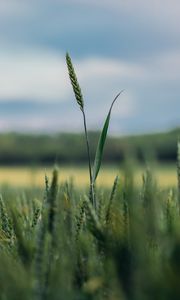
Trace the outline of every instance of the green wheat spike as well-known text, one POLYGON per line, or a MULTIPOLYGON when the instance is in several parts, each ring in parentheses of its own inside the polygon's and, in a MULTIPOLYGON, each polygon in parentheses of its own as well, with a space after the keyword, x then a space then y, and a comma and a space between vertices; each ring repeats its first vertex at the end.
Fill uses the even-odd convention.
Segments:
POLYGON ((36 225, 37 225, 41 214, 41 210, 40 207, 37 207, 34 212, 32 223, 31 227, 32 225, 32 228, 36 227, 36 225))
POLYGON ((129 210, 127 201, 124 201, 123 206, 123 219, 124 235, 124 240, 127 241, 128 241, 129 233, 129 210))
POLYGON ((45 219, 46 219, 45 213, 42 214, 42 219, 37 233, 37 237, 35 253, 34 262, 35 274, 35 280, 34 293, 35 299, 40 300, 44 299, 43 298, 44 284, 45 276, 44 257, 45 247, 46 235, 47 231, 46 230, 47 228, 45 219))
POLYGON ((84 108, 84 104, 83 97, 80 86, 77 79, 73 65, 70 57, 68 53, 66 55, 66 61, 68 69, 70 79, 73 89, 77 102, 80 107, 80 108, 83 112, 84 108))
POLYGON ((45 197, 48 198, 49 188, 49 179, 47 175, 45 175, 45 195, 46 193, 45 197))
POLYGON ((165 215, 166 219, 167 229, 168 233, 171 233, 172 232, 173 224, 173 219, 174 219, 172 207, 173 197, 173 193, 172 188, 169 192, 168 197, 166 204, 166 211, 165 215))
POLYGON ((116 178, 115 178, 113 186, 110 197, 107 210, 106 215, 106 224, 109 224, 111 211, 112 204, 114 199, 118 183, 119 178, 117 175, 116 178))
POLYGON ((98 208, 97 215, 98 213, 98 218, 101 224, 104 224, 105 218, 105 203, 104 198, 102 192, 99 196, 98 203, 98 208))
POLYGON ((56 201, 58 186, 58 171, 56 167, 53 171, 53 175, 50 189, 49 189, 47 202, 49 207, 48 225, 49 231, 51 234, 53 231, 54 227, 54 223, 56 207, 56 201))
POLYGON ((13 228, 15 235, 17 247, 17 250, 20 258, 25 267, 29 267, 31 262, 31 259, 32 249, 29 242, 27 242, 26 237, 24 234, 24 225, 22 221, 22 219, 18 218, 18 213, 16 209, 15 209, 10 213, 12 214, 13 224, 13 228))
POLYGON ((85 205, 85 209, 87 225, 92 234, 96 237, 99 242, 100 242, 104 241, 105 237, 103 232, 102 227, 98 219, 98 217, 94 208, 88 198, 85 195, 85 199, 84 201, 85 205))
POLYGON ((152 174, 149 168, 148 169, 147 167, 145 175, 144 173, 143 176, 143 190, 142 195, 143 205, 145 209, 149 209, 149 207, 150 207, 152 203, 151 203, 153 195, 153 181, 152 174))
POLYGON ((8 238, 11 238, 12 236, 12 225, 8 216, 8 215, 5 204, 3 200, 2 196, 0 196, 0 213, 1 223, 1 227, 3 231, 8 238))
POLYGON ((76 215, 76 225, 75 238, 76 242, 78 240, 81 229, 82 229, 84 217, 85 209, 85 203, 84 201, 82 202, 81 203, 79 207, 79 213, 77 217, 76 215))
POLYGON ((34 289, 34 296, 35 300, 43 300, 45 295, 46 290, 45 283, 45 278, 47 266, 48 265, 44 263, 45 252, 46 252, 45 246, 46 244, 49 221, 48 217, 49 211, 49 189, 50 191, 48 178, 49 177, 45 176, 45 192, 43 204, 41 214, 41 219, 38 225, 40 225, 38 227, 36 239, 36 245, 34 259, 34 274, 35 278, 34 289))

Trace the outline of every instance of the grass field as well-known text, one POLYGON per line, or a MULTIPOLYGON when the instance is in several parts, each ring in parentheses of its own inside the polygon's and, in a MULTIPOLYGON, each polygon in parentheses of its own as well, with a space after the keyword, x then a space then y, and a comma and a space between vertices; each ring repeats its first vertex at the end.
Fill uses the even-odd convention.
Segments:
MULTIPOLYGON (((42 168, 35 169, 21 168, 1 168, 0 173, 1 182, 7 182, 15 187, 2 186, 0 204, 0 300, 56 300, 60 299, 75 300, 180 300, 179 280, 180 272, 180 226, 178 189, 162 189, 157 187, 150 172, 146 172, 142 187, 137 188, 132 183, 132 176, 127 171, 125 180, 121 182, 116 179, 112 185, 113 178, 117 171, 115 167, 106 167, 101 171, 99 183, 104 184, 104 189, 95 189, 96 205, 94 206, 89 192, 72 185, 70 181, 60 185, 57 183, 64 181, 71 175, 75 175, 75 183, 83 186, 87 181, 87 174, 84 168, 60 167, 59 175, 56 168, 50 176, 50 168, 46 169, 42 168), (35 188, 35 185, 43 185, 45 170, 49 178, 44 189, 35 188), (28 187, 22 189, 17 187, 24 184, 28 187)), ((176 168, 172 166, 162 166, 155 169, 155 174, 161 181, 161 185, 166 186, 175 183, 176 168)), ((137 178, 140 182, 142 168, 136 168, 137 178)))
MULTIPOLYGON (((0 167, 0 184, 2 185, 7 184, 12 186, 23 187, 37 186, 44 187, 44 179, 45 173, 48 177, 52 172, 52 168, 48 167, 10 167, 0 167)), ((63 182, 68 180, 72 178, 76 186, 82 187, 88 185, 89 183, 88 171, 86 166, 59 166, 59 172, 60 176, 59 181, 63 182)), ((172 187, 177 185, 177 176, 176 165, 171 164, 167 165, 157 165, 152 167, 154 175, 156 179, 159 186, 164 188, 165 187, 172 187)), ((110 165, 102 167, 97 183, 101 186, 106 187, 111 187, 113 183, 115 177, 118 173, 121 179, 123 177, 122 168, 117 166, 110 165)), ((142 185, 142 175, 145 171, 145 167, 138 166, 134 168, 134 175, 135 181, 137 185, 142 185)))

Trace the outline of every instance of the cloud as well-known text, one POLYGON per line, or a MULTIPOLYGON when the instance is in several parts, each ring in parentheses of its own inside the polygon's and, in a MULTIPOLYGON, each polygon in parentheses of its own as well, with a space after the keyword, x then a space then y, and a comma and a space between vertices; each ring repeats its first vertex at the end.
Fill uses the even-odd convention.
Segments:
POLYGON ((0 73, 0 98, 4 100, 5 99, 34 99, 40 101, 44 101, 57 100, 61 101, 68 93, 67 73, 65 64, 61 56, 58 56, 54 53, 49 53, 45 51, 36 51, 32 52, 22 52, 16 53, 12 52, 8 53, 0 53, 0 66, 1 64, 0 73))
MULTIPOLYGON (((87 97, 91 97, 96 102, 100 98, 108 98, 120 90, 124 88, 131 93, 131 99, 133 94, 132 91, 140 87, 156 84, 161 88, 165 82, 173 83, 178 85, 180 78, 180 51, 174 52, 164 52, 159 56, 144 60, 140 63, 133 62, 117 59, 97 57, 93 56, 81 59, 73 59, 73 61, 80 84, 87 95, 87 97)), ((21 51, 0 52, 0 100, 7 100, 5 99, 15 100, 19 99, 51 102, 67 100, 72 94, 65 61, 65 54, 39 49, 29 51, 25 50, 21 51)))
POLYGON ((0 13, 1 21, 4 20, 6 20, 8 18, 15 18, 21 16, 30 14, 29 13, 29 8, 31 7, 30 2, 28 5, 28 1, 25 0, 20 2, 17 0, 9 0, 7 1, 0 1, 0 13))
MULTIPOLYGON (((72 129, 72 119, 74 124, 73 129, 81 129, 81 120, 79 117, 79 110, 75 103, 75 100, 69 79, 64 55, 51 52, 45 52, 40 48, 35 51, 11 52, 7 53, 1 52, 0 57, 0 100, 1 120, 0 127, 4 130, 9 130, 10 128, 26 130, 56 130, 56 128, 64 128, 64 130, 72 129), (64 105, 62 109, 61 103, 64 105)), ((80 84, 84 93, 86 110, 88 111, 88 120, 91 128, 101 127, 102 121, 106 115, 112 100, 116 93, 121 89, 120 82, 132 80, 134 78, 141 78, 143 75, 143 70, 138 65, 110 59, 104 59, 96 57, 90 57, 86 59, 73 60, 80 84)), ((128 90, 123 97, 124 105, 117 105, 113 112, 114 116, 126 118, 134 113, 133 97, 128 90)))
POLYGON ((58 50, 71 49, 75 52, 77 56, 93 54, 99 54, 107 56, 128 57, 150 55, 165 48, 173 48, 180 47, 179 37, 180 31, 180 4, 179 0, 165 0, 153 1, 137 0, 133 1, 106 0, 92 1, 76 0, 26 0, 22 1, 14 0, 0 1, 0 42, 6 46, 20 47, 25 45, 30 47, 34 44, 35 48, 39 46, 58 50))
POLYGON ((106 58, 96 57, 92 57, 81 61, 77 66, 82 80, 87 80, 86 75, 88 79, 92 79, 98 76, 101 80, 101 76, 109 78, 113 76, 117 76, 120 78, 124 78, 131 79, 134 77, 142 77, 143 75, 144 70, 138 65, 134 63, 129 63, 121 60, 106 58))
MULTIPOLYGON (((167 34, 170 32, 176 34, 180 32, 179 20, 180 18, 180 0, 153 0, 149 1, 143 0, 128 1, 110 0, 98 0, 100 1, 93 0, 89 1, 79 0, 26 0, 22 1, 14 0, 0 1, 0 16, 3 21, 8 18, 8 22, 18 21, 26 23, 27 20, 36 22, 36 24, 42 24, 48 28, 52 28, 53 24, 61 24, 60 19, 63 19, 64 22, 71 17, 72 24, 76 21, 76 26, 70 26, 72 31, 78 24, 81 19, 86 25, 86 20, 93 20, 93 16, 99 15, 101 22, 117 23, 118 16, 122 18, 118 24, 125 25, 125 30, 135 19, 137 24, 144 24, 145 27, 151 27, 151 29, 155 27, 157 31, 162 31, 167 34), (93 14, 90 19, 89 17, 88 11, 93 12, 93 14), (109 12, 109 19, 106 18, 106 12, 109 12), (128 23, 124 24, 125 19, 128 23), (20 16, 20 19, 15 18, 20 16)), ((94 22, 90 25, 94 26, 94 22)), ((66 21, 66 28, 68 24, 66 21)), ((101 23, 96 26, 100 26, 101 23)), ((53 29, 57 29, 54 26, 53 29)), ((98 20, 94 19, 98 22, 98 20)), ((142 26, 141 30, 143 30, 142 26)))
POLYGON ((56 0, 53 2, 60 4, 65 3, 69 5, 76 5, 80 9, 86 7, 89 9, 92 8, 95 10, 99 9, 103 10, 107 10, 111 13, 113 13, 117 16, 121 16, 126 15, 126 19, 133 18, 137 19, 140 22, 142 22, 148 26, 156 27, 157 31, 161 29, 164 31, 166 27, 167 30, 177 34, 180 33, 179 19, 180 19, 180 0, 153 0, 149 1, 143 0, 128 1, 110 0, 112 1, 106 0, 98 0, 100 1, 93 0, 89 1, 79 0, 68 0, 64 1, 60 0, 56 0))
MULTIPOLYGON (((1 64, 0 73, 0 99, 4 100, 7 99, 34 99, 38 101, 62 101, 70 96, 70 87, 65 60, 65 55, 57 55, 57 53, 38 50, 37 51, 0 53, 0 66, 1 64)), ((105 59, 94 57, 76 61, 74 62, 78 75, 78 77, 83 86, 89 86, 98 91, 98 82, 106 83, 111 82, 115 79, 122 80, 127 80, 135 78, 142 78, 143 74, 142 68, 135 64, 131 64, 121 61, 110 59, 105 59)), ((104 92, 111 87, 107 86, 103 88, 104 92)))
POLYGON ((151 80, 157 80, 163 82, 171 82, 178 83, 179 80, 180 82, 180 51, 177 50, 173 51, 165 51, 153 58, 152 62, 152 58, 147 65, 147 67, 149 71, 149 78, 150 76, 151 80))
MULTIPOLYGON (((125 91, 118 100, 113 110, 111 126, 111 132, 118 132, 118 129, 125 133, 130 132, 152 130, 157 127, 162 129, 178 123, 179 100, 180 60, 180 52, 165 52, 160 56, 143 61, 139 64, 123 60, 98 57, 91 57, 80 59, 73 59, 74 64, 76 71, 85 99, 85 106, 88 116, 88 123, 91 128, 97 129, 102 127, 103 121, 108 111, 111 101, 119 90, 125 88, 125 91), (163 109, 163 114, 158 113, 163 109)), ((48 52, 41 49, 37 49, 32 51, 1 53, 0 58, 0 101, 1 119, 0 128, 8 130, 12 128, 18 130, 56 130, 60 128, 63 130, 72 130, 72 121, 74 131, 82 128, 80 113, 75 101, 73 93, 68 76, 65 61, 65 55, 52 52, 48 52)))
MULTIPOLYGON (((66 3, 73 4, 90 7, 91 6, 95 8, 96 7, 107 8, 108 10, 112 10, 116 11, 117 14, 123 12, 123 13, 127 13, 135 15, 137 14, 145 18, 149 16, 150 17, 160 21, 170 17, 172 17, 171 22, 169 23, 174 24, 175 18, 177 22, 178 21, 178 17, 180 14, 180 4, 179 0, 153 0, 149 1, 143 0, 137 0, 133 1, 133 4, 131 1, 107 0, 98 0, 100 1, 93 0, 89 1, 79 0, 66 0, 66 3)), ((54 2, 58 3, 63 3, 61 2, 63 1, 59 0, 54 2)))

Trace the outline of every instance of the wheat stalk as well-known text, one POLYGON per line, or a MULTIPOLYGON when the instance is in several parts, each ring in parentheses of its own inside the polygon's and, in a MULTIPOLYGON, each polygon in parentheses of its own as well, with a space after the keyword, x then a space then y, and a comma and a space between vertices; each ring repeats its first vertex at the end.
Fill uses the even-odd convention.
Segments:
POLYGON ((96 207, 95 199, 94 186, 92 175, 92 171, 90 154, 89 137, 88 139, 87 126, 86 117, 84 109, 84 103, 82 94, 80 86, 78 82, 76 74, 70 57, 68 53, 66 53, 66 61, 68 69, 68 71, 70 79, 77 102, 82 112, 83 116, 84 128, 86 144, 87 149, 88 161, 89 170, 90 186, 90 191, 89 196, 94 206, 96 207))

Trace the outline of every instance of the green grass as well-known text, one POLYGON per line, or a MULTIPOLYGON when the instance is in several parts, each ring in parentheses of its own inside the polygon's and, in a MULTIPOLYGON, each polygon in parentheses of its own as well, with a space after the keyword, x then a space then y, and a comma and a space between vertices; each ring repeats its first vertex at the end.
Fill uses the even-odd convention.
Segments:
POLYGON ((124 169, 125 178, 123 182, 118 179, 113 188, 113 192, 108 188, 96 188, 97 209, 94 209, 89 198, 88 190, 75 187, 71 182, 62 183, 58 184, 57 171, 54 172, 52 181, 46 181, 46 188, 26 188, 21 189, 6 187, 2 188, 2 196, 0 203, 0 299, 113 299, 164 299, 179 299, 180 295, 179 283, 180 269, 180 221, 178 207, 178 197, 177 188, 159 190, 149 170, 145 173, 143 182, 140 187, 134 186, 131 171, 128 167, 124 169))

